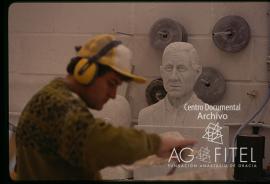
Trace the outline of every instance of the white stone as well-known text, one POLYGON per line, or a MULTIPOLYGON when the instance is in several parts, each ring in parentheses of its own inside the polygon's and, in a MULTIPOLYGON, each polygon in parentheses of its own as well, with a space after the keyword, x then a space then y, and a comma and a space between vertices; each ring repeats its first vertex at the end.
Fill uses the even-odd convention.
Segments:
POLYGON ((130 105, 126 98, 120 95, 116 95, 116 97, 115 99, 111 99, 105 104, 104 105, 102 110, 100 111, 98 111, 91 109, 90 110, 96 118, 101 118, 105 120, 107 122, 112 124, 116 126, 130 127, 131 125, 131 110, 130 105))

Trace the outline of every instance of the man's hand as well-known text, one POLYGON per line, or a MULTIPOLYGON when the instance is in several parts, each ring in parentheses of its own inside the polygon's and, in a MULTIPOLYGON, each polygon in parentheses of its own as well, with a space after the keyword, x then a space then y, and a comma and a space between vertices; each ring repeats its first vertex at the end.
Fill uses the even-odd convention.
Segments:
POLYGON ((169 157, 171 155, 171 151, 175 148, 178 150, 182 148, 187 147, 187 146, 192 147, 196 142, 195 140, 187 139, 183 139, 183 137, 171 136, 168 134, 164 134, 160 136, 161 138, 161 144, 159 150, 157 154, 157 156, 162 157, 169 157))

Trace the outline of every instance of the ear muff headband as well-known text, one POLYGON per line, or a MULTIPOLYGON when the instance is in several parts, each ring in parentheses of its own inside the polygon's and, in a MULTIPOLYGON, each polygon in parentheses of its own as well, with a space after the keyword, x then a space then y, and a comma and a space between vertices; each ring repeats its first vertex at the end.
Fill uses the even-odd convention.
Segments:
POLYGON ((74 72, 74 76, 79 83, 88 85, 93 80, 97 73, 98 69, 98 65, 99 59, 105 55, 113 48, 117 46, 123 42, 119 41, 113 40, 115 41, 112 41, 106 45, 95 55, 91 57, 87 58, 81 58, 79 62, 76 64, 74 72))
POLYGON ((116 40, 114 40, 112 41, 106 45, 95 55, 89 58, 88 57, 88 62, 84 64, 82 68, 80 69, 78 73, 79 75, 83 75, 84 73, 92 63, 97 63, 100 58, 105 55, 113 48, 121 44, 123 42, 116 40))

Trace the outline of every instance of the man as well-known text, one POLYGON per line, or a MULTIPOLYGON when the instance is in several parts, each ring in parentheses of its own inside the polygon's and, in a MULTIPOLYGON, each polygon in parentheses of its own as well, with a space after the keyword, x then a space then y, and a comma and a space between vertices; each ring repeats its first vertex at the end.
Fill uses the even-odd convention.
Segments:
POLYGON ((144 78, 131 74, 128 69, 127 64, 131 57, 130 50, 118 41, 111 35, 97 35, 82 47, 78 49, 77 56, 73 58, 67 68, 68 74, 66 78, 58 78, 52 81, 33 96, 24 109, 19 120, 16 134, 17 156, 17 179, 28 180, 91 179, 89 180, 101 179, 98 171, 107 166, 113 166, 121 164, 130 164, 137 160, 152 154, 156 154, 163 157, 170 155, 170 152, 174 147, 181 148, 195 143, 191 140, 182 140, 170 138, 165 136, 161 137, 155 134, 148 134, 142 131, 120 127, 114 127, 99 119, 95 119, 88 108, 97 110, 101 110, 104 104, 111 98, 115 98, 117 87, 124 81, 134 81, 140 83, 145 82, 144 78))
POLYGON ((190 43, 182 42, 175 42, 170 44, 165 48, 162 59, 162 64, 160 67, 160 72, 163 82, 164 87, 167 92, 165 98, 154 104, 143 109, 139 112, 138 123, 140 125, 145 125, 149 124, 156 125, 183 126, 188 127, 192 126, 201 127, 205 127, 210 120, 204 120, 198 119, 198 112, 202 112, 203 115, 206 112, 200 111, 189 111, 185 108, 188 105, 205 105, 196 95, 193 90, 195 84, 202 71, 202 67, 199 62, 199 58, 196 49, 190 43))

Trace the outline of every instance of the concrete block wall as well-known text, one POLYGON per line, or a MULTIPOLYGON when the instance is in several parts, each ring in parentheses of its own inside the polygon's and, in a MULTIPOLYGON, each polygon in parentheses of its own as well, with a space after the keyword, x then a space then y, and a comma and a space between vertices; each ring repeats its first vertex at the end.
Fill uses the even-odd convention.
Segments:
MULTIPOLYGON (((69 60, 75 53, 74 46, 82 44, 92 36, 96 34, 121 32, 133 34, 129 36, 121 34, 117 35, 133 52, 134 73, 142 75, 148 79, 148 83, 143 85, 132 83, 128 84, 128 92, 125 87, 120 89, 118 93, 126 96, 131 105, 132 115, 132 122, 136 124, 139 111, 147 105, 145 97, 145 89, 151 80, 158 78, 161 61, 162 51, 156 50, 150 47, 148 33, 154 22, 161 18, 166 17, 174 19, 184 26, 188 34, 188 42, 192 43, 198 50, 202 65, 216 68, 223 74, 227 82, 227 90, 225 96, 218 104, 230 104, 241 103, 242 111, 230 113, 228 123, 243 123, 256 111, 267 95, 267 87, 266 58, 269 53, 269 33, 267 13, 270 9, 270 2, 207 2, 143 3, 126 3, 16 3, 11 5, 9 9, 9 105, 10 117, 16 124, 16 118, 32 95, 52 78, 65 75, 65 67, 69 60), (220 50, 214 45, 211 35, 213 26, 221 17, 234 14, 241 16, 248 22, 251 29, 251 38, 247 47, 239 53, 227 53, 220 50), (258 95, 254 98, 245 93, 256 90, 258 95)), ((270 130, 265 128, 261 133, 266 136, 266 160, 265 164, 270 162, 269 141, 270 130)), ((270 125, 269 105, 260 115, 257 120, 261 120, 270 125)), ((235 132, 236 127, 230 130, 231 135, 235 132)))

